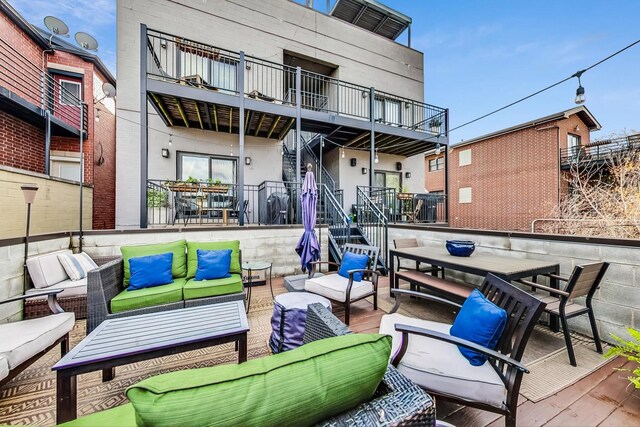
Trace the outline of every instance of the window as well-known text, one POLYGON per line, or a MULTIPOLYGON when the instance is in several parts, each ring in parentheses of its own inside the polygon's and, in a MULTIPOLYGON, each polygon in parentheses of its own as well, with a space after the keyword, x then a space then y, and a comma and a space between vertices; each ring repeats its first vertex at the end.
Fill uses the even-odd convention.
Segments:
POLYGON ((393 172, 375 171, 375 187, 394 188, 398 193, 401 189, 401 173, 397 172, 393 172))
POLYGON ((237 87, 236 81, 237 77, 237 62, 231 58, 225 57, 219 54, 212 56, 205 56, 184 51, 180 51, 180 56, 181 74, 182 78, 199 76, 201 80, 197 83, 223 90, 236 91, 237 87))
POLYGON ((200 180, 205 181, 210 179, 214 182, 218 180, 224 184, 236 184, 236 160, 231 158, 224 158, 206 155, 178 153, 179 159, 179 167, 178 176, 180 180, 185 181, 190 177, 200 180))
POLYGON ((80 99, 81 99, 80 88, 81 87, 79 82, 64 80, 60 80, 60 105, 68 105, 77 106, 80 99))
POLYGON ((51 156, 50 171, 51 176, 57 177, 78 182, 80 179, 80 161, 79 157, 51 156))
POLYGON ((581 137, 577 135, 572 134, 568 134, 567 145, 567 146, 569 150, 569 155, 574 156, 578 154, 581 144, 581 137))
POLYGON ((462 204, 467 204, 472 202, 472 188, 470 187, 464 187, 459 189, 459 203, 462 204))
POLYGON ((444 168, 444 157, 440 157, 438 158, 429 160, 429 172, 432 172, 445 169, 444 168))
POLYGON ((393 99, 376 97, 374 104, 374 120, 381 122, 400 126, 402 125, 400 109, 400 101, 394 100, 393 99))
POLYGON ((470 165, 472 161, 471 150, 472 149, 467 149, 459 152, 459 166, 463 166, 470 165))

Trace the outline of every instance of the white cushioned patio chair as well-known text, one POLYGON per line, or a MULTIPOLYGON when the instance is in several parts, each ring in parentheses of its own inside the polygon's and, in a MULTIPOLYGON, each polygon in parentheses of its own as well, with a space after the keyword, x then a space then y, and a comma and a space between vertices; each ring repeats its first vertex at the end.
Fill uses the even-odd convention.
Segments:
POLYGON ((359 269, 349 270, 349 279, 338 274, 329 274, 319 277, 314 277, 317 267, 323 264, 333 265, 339 269, 341 264, 325 261, 316 261, 312 263, 312 267, 309 276, 305 282, 305 291, 323 296, 332 301, 345 307, 345 324, 349 325, 350 315, 350 304, 354 302, 368 297, 373 295, 373 302, 374 310, 377 310, 377 291, 379 272, 375 270, 378 258, 379 248, 372 246, 353 244, 346 243, 344 247, 343 256, 345 252, 350 252, 360 255, 364 254, 368 256, 369 260, 365 269, 359 269), (354 274, 362 272, 363 276, 360 282, 354 280, 354 274))
POLYGON ((29 298, 46 296, 53 315, 31 319, 0 324, 0 386, 5 384, 58 344, 61 344, 61 353, 63 357, 69 350, 69 333, 73 328, 75 320, 74 312, 64 312, 57 302, 56 295, 64 290, 58 289, 31 293, 14 297, 0 301, 0 305, 9 303, 18 302, 29 298))
POLYGON ((505 415, 506 426, 515 426, 519 391, 523 374, 529 372, 521 361, 528 339, 545 306, 543 302, 499 278, 489 273, 480 289, 483 295, 507 312, 507 322, 495 349, 490 349, 449 334, 452 325, 409 317, 397 312, 403 295, 445 303, 460 308, 458 304, 445 299, 414 291, 395 289, 391 290, 396 297, 396 303, 390 313, 382 317, 379 332, 393 337, 392 363, 403 374, 430 394, 452 402, 505 415), (486 355, 489 359, 482 365, 473 367, 456 346, 461 346, 486 355))

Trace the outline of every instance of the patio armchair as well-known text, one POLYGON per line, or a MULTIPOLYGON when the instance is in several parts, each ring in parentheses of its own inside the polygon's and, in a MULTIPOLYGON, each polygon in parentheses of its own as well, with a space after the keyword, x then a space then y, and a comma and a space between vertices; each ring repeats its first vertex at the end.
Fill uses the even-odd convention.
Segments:
POLYGON ((446 299, 408 290, 392 290, 396 297, 395 305, 388 315, 383 316, 380 327, 380 333, 393 335, 392 363, 404 375, 432 395, 460 404, 505 415, 506 426, 515 426, 519 392, 523 374, 529 372, 521 361, 529 337, 545 306, 543 302, 490 273, 485 279, 480 290, 488 299, 507 312, 507 322, 494 350, 448 334, 452 325, 413 318, 397 313, 403 295, 441 302, 457 308, 462 306, 446 299), (482 365, 473 367, 456 346, 473 350, 487 356, 488 360, 482 365))
POLYGON ((364 254, 370 257, 366 269, 359 269, 349 270, 349 279, 337 274, 328 274, 321 277, 314 277, 317 267, 323 264, 331 265, 340 268, 340 264, 328 261, 315 261, 311 263, 312 267, 308 277, 305 283, 305 291, 323 296, 331 301, 344 306, 345 310, 345 324, 349 325, 350 317, 350 304, 373 295, 373 304, 374 310, 377 310, 377 297, 378 279, 380 274, 375 268, 378 259, 379 249, 378 247, 364 245, 352 244, 347 243, 344 247, 344 253, 351 252, 359 255, 364 254), (361 272, 363 275, 361 282, 354 281, 354 275, 361 272))
POLYGON ((73 328, 75 320, 74 312, 64 312, 57 301, 56 297, 63 289, 55 289, 35 292, 10 298, 0 301, 0 305, 9 303, 13 303, 36 297, 46 297, 52 314, 43 317, 0 324, 0 386, 4 385, 60 343, 61 348, 61 355, 64 356, 69 351, 69 333, 73 328))
POLYGON ((183 196, 175 196, 174 200, 175 210, 174 219, 173 217, 172 225, 174 225, 176 220, 181 217, 184 221, 185 226, 191 219, 191 218, 198 215, 200 210, 197 204, 188 198, 183 196))
POLYGON ((530 293, 537 298, 546 303, 545 312, 559 317, 562 325, 563 333, 571 366, 576 367, 577 363, 574 353, 567 319, 582 315, 588 314, 597 352, 602 353, 603 351, 597 327, 594 311, 592 305, 592 299, 603 278, 609 266, 608 262, 599 262, 575 267, 570 277, 551 274, 546 274, 547 277, 567 283, 564 290, 556 289, 523 279, 517 281, 534 289, 530 293), (575 303, 573 299, 586 296, 585 305, 575 303))

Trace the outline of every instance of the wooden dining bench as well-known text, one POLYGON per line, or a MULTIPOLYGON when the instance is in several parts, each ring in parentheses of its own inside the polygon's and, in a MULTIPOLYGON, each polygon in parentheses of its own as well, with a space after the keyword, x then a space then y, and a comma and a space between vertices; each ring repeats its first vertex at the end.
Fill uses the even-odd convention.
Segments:
POLYGON ((399 289, 399 280, 404 280, 410 283, 411 289, 419 291, 422 286, 438 294, 445 296, 454 301, 463 302, 470 295, 475 286, 439 278, 434 276, 417 271, 402 271, 396 272, 394 287, 399 289))

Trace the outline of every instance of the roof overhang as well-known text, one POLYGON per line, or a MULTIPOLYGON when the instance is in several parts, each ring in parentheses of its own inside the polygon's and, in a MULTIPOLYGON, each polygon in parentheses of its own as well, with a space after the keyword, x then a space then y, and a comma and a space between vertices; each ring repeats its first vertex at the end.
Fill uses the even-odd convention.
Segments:
POLYGON ((584 106, 580 106, 550 115, 539 118, 507 128, 464 141, 456 144, 452 144, 450 148, 455 148, 476 143, 488 139, 503 135, 528 128, 542 125, 551 122, 568 118, 573 115, 576 115, 583 121, 590 131, 601 130, 601 125, 589 110, 584 106))
POLYGON ((337 0, 330 14, 337 18, 392 40, 394 40, 408 28, 412 22, 411 18, 375 0, 337 0))

